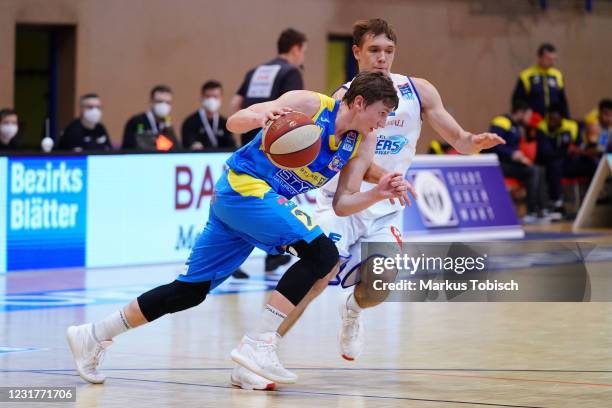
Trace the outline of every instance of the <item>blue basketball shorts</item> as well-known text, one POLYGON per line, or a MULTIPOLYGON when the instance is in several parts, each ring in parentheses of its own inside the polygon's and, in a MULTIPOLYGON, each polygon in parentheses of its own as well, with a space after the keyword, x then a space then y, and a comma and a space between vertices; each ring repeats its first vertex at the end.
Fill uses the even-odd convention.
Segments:
POLYGON ((209 218, 202 232, 197 239, 186 264, 185 272, 178 277, 179 281, 192 282, 212 281, 211 289, 219 285, 233 273, 246 259, 255 247, 259 248, 270 254, 284 253, 283 247, 303 240, 309 243, 324 232, 308 214, 303 211, 293 202, 272 190, 266 182, 246 174, 237 173, 230 169, 223 174, 216 184, 215 193, 210 206, 209 218))

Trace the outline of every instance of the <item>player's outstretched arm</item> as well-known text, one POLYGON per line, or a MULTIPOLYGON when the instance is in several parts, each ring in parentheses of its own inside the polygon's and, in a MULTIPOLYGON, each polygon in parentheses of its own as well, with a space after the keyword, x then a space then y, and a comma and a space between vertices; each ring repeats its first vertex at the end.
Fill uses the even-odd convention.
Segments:
POLYGON ((337 189, 333 201, 333 206, 334 210, 338 216, 347 216, 363 210, 381 200, 395 198, 399 200, 400 204, 405 205, 409 200, 406 193, 407 187, 407 183, 400 173, 388 173, 383 176, 376 187, 365 192, 360 192, 360 187, 365 174, 369 167, 373 156, 376 139, 371 137, 366 137, 362 142, 357 155, 341 170, 337 189))
POLYGON ((486 133, 474 134, 464 130, 452 116, 444 108, 440 94, 434 86, 426 80, 419 78, 415 78, 414 83, 422 103, 424 117, 434 129, 439 134, 458 151, 463 154, 470 154, 477 153, 481 150, 490 148, 500 144, 505 144, 504 139, 493 133, 486 133))
POLYGON ((240 110, 228 118, 227 125, 228 130, 235 133, 244 133, 253 129, 264 127, 269 120, 274 120, 283 114, 293 111, 299 111, 310 117, 314 116, 318 112, 320 105, 320 99, 315 92, 299 90, 287 92, 277 99, 272 101, 252 105, 245 109, 240 110))

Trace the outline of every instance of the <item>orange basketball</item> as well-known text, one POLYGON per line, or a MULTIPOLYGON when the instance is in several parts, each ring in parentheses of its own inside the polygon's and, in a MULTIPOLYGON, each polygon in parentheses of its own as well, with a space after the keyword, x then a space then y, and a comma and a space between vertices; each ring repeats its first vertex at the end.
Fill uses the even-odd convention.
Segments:
POLYGON ((281 116, 272 122, 264 131, 262 138, 262 145, 263 149, 270 161, 278 167, 285 168, 298 168, 306 166, 313 162, 319 154, 321 143, 320 135, 321 131, 320 127, 313 123, 311 118, 299 112, 294 111, 281 116))

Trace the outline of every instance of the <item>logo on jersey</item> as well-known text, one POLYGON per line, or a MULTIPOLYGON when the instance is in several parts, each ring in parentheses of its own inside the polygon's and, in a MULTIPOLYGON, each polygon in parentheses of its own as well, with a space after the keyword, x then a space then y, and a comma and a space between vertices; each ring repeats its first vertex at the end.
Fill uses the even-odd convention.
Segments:
POLYGON ((345 134, 345 135, 344 139, 342 143, 342 149, 348 151, 353 151, 355 147, 358 134, 358 133, 354 131, 350 131, 345 134))
POLYGON ((341 158, 337 156, 334 156, 328 166, 329 169, 335 172, 339 172, 345 165, 346 161, 341 158))
POLYGON ((340 241, 342 237, 342 235, 338 233, 332 232, 330 233, 329 233, 328 237, 335 243, 340 241))
POLYGON ((293 195, 301 194, 316 188, 318 188, 308 181, 301 178, 296 174, 292 171, 286 170, 280 170, 275 174, 273 178, 281 184, 282 188, 289 192, 293 195))
POLYGON ((408 142, 407 139, 400 135, 386 136, 378 136, 375 154, 379 155, 383 155, 398 154, 402 149, 408 142))
POLYGON ((400 92, 403 98, 409 100, 414 100, 415 96, 411 86, 410 87, 410 83, 406 83, 398 85, 398 89, 400 92))

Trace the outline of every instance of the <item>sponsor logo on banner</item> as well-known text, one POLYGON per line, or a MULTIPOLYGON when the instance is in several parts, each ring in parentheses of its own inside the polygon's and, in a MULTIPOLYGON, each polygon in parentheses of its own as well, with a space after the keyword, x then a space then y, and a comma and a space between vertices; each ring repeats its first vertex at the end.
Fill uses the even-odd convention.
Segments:
MULTIPOLYGON (((200 166, 176 165, 174 177, 174 208, 177 213, 191 212, 196 216, 193 218, 202 223, 206 220, 199 216, 201 207, 209 208, 210 202, 214 195, 214 187, 216 179, 225 166, 218 166, 213 170, 210 165, 200 166)), ((179 224, 177 237, 175 241, 175 251, 190 250, 194 246, 203 226, 196 223, 192 223, 188 225, 179 224)))
POLYGON ((196 175, 201 182, 196 182, 194 178, 194 172, 190 166, 179 166, 175 166, 175 187, 174 202, 175 210, 179 211, 184 210, 188 210, 193 208, 200 209, 204 200, 208 205, 208 200, 213 196, 215 180, 213 178, 210 165, 205 166, 200 174, 196 175))
POLYGON ((42 158, 11 158, 8 163, 7 226, 7 270, 85 266, 85 260, 87 177, 87 158, 59 158, 50 159, 42 158))
POLYGON ((421 217, 424 224, 429 227, 446 227, 455 226, 459 223, 452 200, 442 174, 439 170, 432 169, 410 172, 409 173, 413 180, 413 185, 419 198, 417 202, 421 217))

